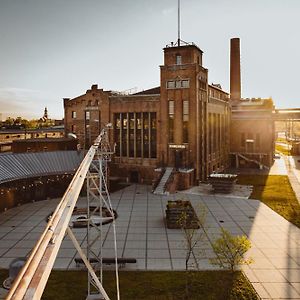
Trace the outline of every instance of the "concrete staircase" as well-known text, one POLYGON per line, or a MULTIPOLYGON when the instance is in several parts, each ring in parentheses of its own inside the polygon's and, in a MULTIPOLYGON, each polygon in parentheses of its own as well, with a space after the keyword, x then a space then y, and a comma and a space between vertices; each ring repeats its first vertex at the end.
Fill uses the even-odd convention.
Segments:
POLYGON ((173 168, 171 167, 167 167, 159 183, 153 193, 155 194, 162 195, 167 194, 169 193, 165 192, 166 184, 168 181, 173 171, 173 168))
POLYGON ((242 154, 238 153, 238 156, 247 161, 252 162, 258 165, 260 169, 264 169, 268 170, 270 169, 269 167, 254 159, 252 159, 242 154))

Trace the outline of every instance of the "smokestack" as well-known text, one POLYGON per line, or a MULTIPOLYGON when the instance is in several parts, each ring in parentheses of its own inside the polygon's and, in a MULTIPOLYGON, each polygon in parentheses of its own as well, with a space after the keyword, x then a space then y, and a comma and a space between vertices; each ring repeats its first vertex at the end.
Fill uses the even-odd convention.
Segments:
POLYGON ((238 38, 233 38, 229 41, 231 41, 230 60, 230 98, 233 99, 240 99, 241 97, 241 81, 240 60, 240 39, 238 38))

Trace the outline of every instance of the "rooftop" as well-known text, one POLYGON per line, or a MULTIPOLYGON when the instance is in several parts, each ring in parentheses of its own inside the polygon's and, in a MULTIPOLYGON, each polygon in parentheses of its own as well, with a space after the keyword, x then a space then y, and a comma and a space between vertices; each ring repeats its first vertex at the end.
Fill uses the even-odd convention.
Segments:
POLYGON ((68 173, 73 173, 78 167, 81 162, 83 157, 82 153, 75 151, 53 151, 51 152, 21 153, 14 154, 10 153, 4 153, 0 154, 0 184, 6 182, 27 178, 34 177, 50 175, 54 175, 68 173))

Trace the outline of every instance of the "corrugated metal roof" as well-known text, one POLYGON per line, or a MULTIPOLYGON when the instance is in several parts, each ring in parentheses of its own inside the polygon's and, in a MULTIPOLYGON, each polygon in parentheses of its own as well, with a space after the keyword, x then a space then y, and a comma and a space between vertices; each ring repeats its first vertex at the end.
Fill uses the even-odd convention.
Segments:
POLYGON ((76 151, 55 151, 51 152, 23 153, 6 153, 0 154, 0 184, 6 182, 25 178, 58 174, 67 173, 73 173, 77 169, 83 158, 83 154, 76 151))

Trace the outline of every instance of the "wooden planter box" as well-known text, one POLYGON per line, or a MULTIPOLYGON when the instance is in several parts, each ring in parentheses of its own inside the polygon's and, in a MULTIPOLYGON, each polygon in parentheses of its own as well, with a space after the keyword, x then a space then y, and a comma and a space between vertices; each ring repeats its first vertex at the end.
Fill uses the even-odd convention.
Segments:
POLYGON ((233 174, 212 174, 208 177, 208 181, 212 186, 214 194, 215 193, 228 193, 232 192, 234 186, 237 180, 237 175, 233 174))
POLYGON ((168 201, 166 212, 166 216, 167 228, 172 229, 181 229, 183 225, 186 229, 197 229, 200 227, 199 224, 199 220, 190 202, 191 201, 185 201, 179 200, 177 201, 168 201), (184 222, 184 226, 180 221, 181 217, 182 219, 183 213, 186 217, 184 222))

